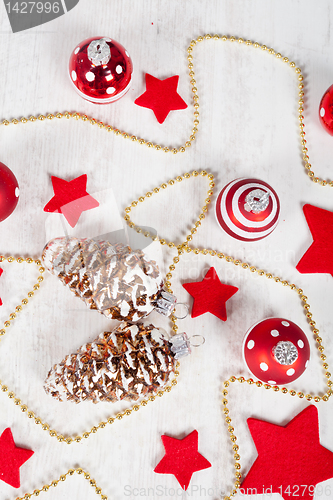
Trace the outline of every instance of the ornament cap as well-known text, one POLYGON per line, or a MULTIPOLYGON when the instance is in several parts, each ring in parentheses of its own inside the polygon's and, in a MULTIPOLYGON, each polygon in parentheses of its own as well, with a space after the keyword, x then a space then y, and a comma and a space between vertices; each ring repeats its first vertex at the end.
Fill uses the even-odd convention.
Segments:
POLYGON ((174 354, 175 359, 178 359, 186 356, 190 354, 191 354, 190 342, 188 337, 186 333, 182 332, 173 336, 169 341, 172 345, 171 350, 174 354))
POLYGON ((252 212, 256 214, 260 213, 267 209, 269 202, 270 194, 262 189, 255 189, 248 193, 245 199, 244 209, 248 212, 252 212))
POLYGON ((272 352, 274 357, 277 362, 282 365, 292 365, 298 358, 298 351, 296 346, 292 342, 288 341, 280 341, 273 347, 272 352))
POLYGON ((154 302, 156 312, 157 312, 165 316, 169 316, 174 310, 176 306, 177 298, 172 294, 164 290, 160 290, 157 295, 157 297, 155 301, 154 302))
POLYGON ((111 51, 109 46, 105 38, 94 40, 88 45, 87 54, 90 61, 96 66, 100 66, 106 64, 110 61, 111 57, 111 51))

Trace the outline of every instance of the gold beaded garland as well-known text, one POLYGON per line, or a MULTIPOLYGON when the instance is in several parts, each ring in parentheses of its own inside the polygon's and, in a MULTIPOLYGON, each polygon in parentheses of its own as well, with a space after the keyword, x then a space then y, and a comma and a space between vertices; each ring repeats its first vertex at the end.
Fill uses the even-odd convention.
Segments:
MULTIPOLYGON (((270 273, 242 261, 223 254, 214 250, 191 248, 189 244, 205 216, 208 210, 214 186, 214 176, 202 170, 200 175, 209 179, 209 189, 202 211, 190 232, 185 238, 184 242, 177 244, 171 241, 151 235, 132 222, 129 215, 132 209, 138 205, 138 201, 133 201, 125 210, 125 220, 130 227, 150 238, 154 241, 159 240, 160 244, 167 245, 171 248, 177 247, 178 256, 174 258, 167 275, 166 289, 172 294, 171 279, 181 256, 187 253, 215 256, 241 268, 265 277, 290 289, 297 292, 303 304, 309 324, 313 331, 325 372, 328 389, 322 396, 307 394, 283 387, 274 386, 242 377, 232 376, 223 383, 223 398, 222 403, 232 447, 235 452, 234 457, 235 478, 234 486, 224 500, 231 500, 240 486, 241 472, 239 446, 234 443, 238 440, 234 432, 234 427, 230 425, 231 421, 229 414, 227 395, 230 383, 238 382, 265 388, 267 390, 271 389, 275 392, 280 392, 313 402, 328 401, 332 394, 332 386, 331 373, 327 371, 329 367, 324 354, 324 347, 315 322, 312 318, 307 297, 299 287, 270 273)), ((298 79, 299 99, 298 103, 300 134, 304 165, 311 180, 324 186, 328 185, 333 187, 333 181, 325 180, 315 176, 309 158, 304 129, 304 78, 300 68, 296 67, 296 64, 267 46, 241 38, 206 34, 192 41, 187 49, 187 56, 190 80, 193 96, 194 117, 191 135, 184 145, 179 147, 165 147, 121 131, 92 117, 76 112, 71 113, 67 112, 35 116, 17 118, 10 120, 4 119, 0 124, 7 126, 13 124, 32 122, 65 118, 68 119, 73 118, 93 125, 97 124, 99 128, 111 132, 124 138, 156 150, 176 154, 180 152, 185 152, 196 138, 199 122, 199 101, 197 85, 193 68, 193 46, 205 40, 218 40, 234 42, 236 41, 240 44, 260 48, 279 59, 294 69, 298 79)), ((15 398, 14 392, 8 390, 8 386, 0 382, 0 388, 2 392, 7 392, 8 397, 13 400, 15 405, 20 407, 23 412, 52 437, 56 437, 58 441, 68 444, 75 442, 79 443, 83 438, 87 439, 92 434, 121 418, 131 415, 132 410, 137 411, 151 402, 155 401, 156 397, 151 396, 114 417, 108 417, 106 422, 101 422, 90 430, 74 437, 66 437, 50 428, 49 424, 45 423, 24 405, 19 398, 15 398)), ((34 292, 39 290, 45 269, 41 265, 41 261, 22 257, 15 258, 11 256, 0 256, 0 262, 36 263, 40 274, 33 288, 22 301, 9 316, 9 319, 4 322, 4 328, 0 328, 0 340, 22 309, 34 295, 34 292)), ((69 470, 66 474, 30 494, 26 494, 22 497, 18 497, 17 500, 22 500, 37 496, 43 491, 47 492, 50 486, 56 487, 60 481, 65 481, 68 475, 72 475, 76 472, 83 475, 95 489, 96 494, 101 495, 102 500, 107 500, 106 496, 102 494, 102 490, 97 486, 95 480, 90 478, 90 474, 79 468, 69 470)), ((177 177, 149 191, 138 199, 141 203, 163 189, 190 178, 199 176, 198 170, 177 177)), ((158 391, 157 396, 160 397, 177 385, 179 363, 176 364, 175 377, 165 389, 158 391)), ((171 314, 172 330, 175 334, 178 330, 177 318, 171 314)))
MULTIPOLYGON (((39 259, 35 260, 30 257, 26 258, 22 257, 17 257, 16 260, 13 256, 8 256, 0 255, 0 262, 6 262, 11 263, 15 262, 20 263, 26 262, 30 264, 34 262, 37 265, 40 275, 37 279, 38 282, 40 282, 44 279, 42 275, 45 271, 44 267, 40 267, 41 263, 39 259)), ((4 327, 7 328, 11 325, 12 321, 17 317, 17 313, 20 313, 23 309, 21 305, 15 307, 15 312, 10 313, 9 319, 4 322, 4 327)), ((30 299, 34 295, 34 291, 30 291, 26 294, 30 299)), ((28 304, 28 298, 24 298, 21 302, 24 306, 28 304)), ((6 334, 6 330, 2 328, 0 330, 0 337, 6 334)), ((33 287, 35 291, 39 289, 39 283, 35 283, 33 287)))
POLYGON ((98 487, 95 480, 91 478, 89 473, 84 471, 82 468, 78 468, 74 469, 69 469, 66 473, 61 475, 58 480, 53 480, 50 484, 46 484, 39 489, 35 489, 32 493, 26 493, 21 497, 17 497, 16 500, 27 500, 34 496, 39 496, 40 493, 49 491, 50 487, 56 487, 61 482, 65 482, 68 476, 74 476, 75 472, 79 475, 83 475, 84 478, 89 481, 90 486, 94 488, 96 494, 101 496, 101 500, 108 500, 107 496, 103 494, 102 489, 98 487))
POLYGON ((49 113, 45 115, 34 116, 9 119, 2 119, 0 125, 7 126, 11 124, 16 125, 20 123, 25 124, 29 122, 44 121, 47 119, 51 122, 54 118, 63 119, 61 118, 80 120, 93 125, 97 124, 99 129, 111 132, 125 139, 129 139, 133 142, 137 142, 141 145, 146 145, 148 148, 167 153, 170 152, 174 154, 183 153, 189 148, 195 140, 199 124, 199 100, 197 84, 195 77, 192 52, 197 43, 207 40, 217 41, 218 40, 234 42, 237 41, 239 45, 251 47, 255 49, 259 48, 283 62, 296 72, 299 92, 298 106, 301 148, 303 155, 304 166, 311 181, 322 186, 329 186, 333 187, 333 181, 315 176, 312 166, 309 162, 307 143, 305 139, 304 124, 304 77, 300 68, 296 66, 295 62, 277 52, 273 49, 255 42, 234 36, 205 34, 207 35, 197 37, 197 39, 191 41, 187 51, 187 57, 190 81, 193 98, 194 117, 192 130, 188 140, 183 145, 178 147, 172 146, 169 147, 156 144, 152 141, 148 141, 126 132, 120 130, 95 118, 77 112, 49 113))

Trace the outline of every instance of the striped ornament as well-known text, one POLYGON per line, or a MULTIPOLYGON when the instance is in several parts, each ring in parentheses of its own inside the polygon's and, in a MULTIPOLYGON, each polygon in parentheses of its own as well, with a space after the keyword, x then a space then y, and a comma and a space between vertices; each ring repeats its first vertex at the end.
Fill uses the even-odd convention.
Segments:
POLYGON ((275 191, 265 182, 257 179, 247 178, 241 178, 233 181, 226 185, 219 194, 216 203, 216 209, 215 211, 218 224, 231 236, 242 241, 257 241, 267 236, 274 230, 278 223, 280 208, 280 204, 279 199, 275 191))

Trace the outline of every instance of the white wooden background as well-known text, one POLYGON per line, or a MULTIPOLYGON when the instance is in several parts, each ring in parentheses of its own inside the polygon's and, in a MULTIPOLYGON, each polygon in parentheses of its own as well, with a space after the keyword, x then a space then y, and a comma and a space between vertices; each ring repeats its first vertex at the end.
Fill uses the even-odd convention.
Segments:
MULTIPOLYGON (((124 140, 81 122, 62 120, 0 128, 1 160, 16 173, 21 189, 20 203, 11 217, 0 224, 0 253, 40 256, 51 226, 42 208, 53 195, 50 174, 69 180, 84 173, 88 174, 88 191, 93 194, 108 189, 114 194, 114 204, 100 222, 103 233, 118 227, 119 215, 130 202, 166 180, 193 169, 206 169, 216 175, 216 193, 235 177, 252 176, 269 182, 280 195, 282 212, 279 226, 267 239, 245 245, 229 237, 218 228, 212 209, 193 242, 199 246, 217 249, 275 273, 305 289, 329 359, 333 358, 333 344, 331 339, 333 282, 331 275, 300 275, 294 267, 312 241, 301 208, 305 202, 331 210, 333 191, 310 183, 302 168, 297 113, 297 79, 292 69, 262 51, 229 43, 209 41, 195 48, 194 59, 200 104, 200 125, 196 143, 184 154, 164 154, 124 140)), ((178 74, 180 95, 190 104, 191 96, 185 51, 191 39, 207 32, 239 36, 268 45, 297 63, 306 77, 305 122, 310 155, 317 176, 331 176, 332 138, 319 126, 318 107, 322 94, 333 82, 333 58, 331 28, 333 17, 331 0, 253 0, 169 1, 137 0, 82 0, 71 12, 43 26, 13 35, 3 5, 0 6, 1 118, 9 118, 66 110, 86 113, 136 135, 166 145, 182 145, 192 130, 192 108, 171 113, 163 125, 159 125, 151 111, 134 105, 134 100, 143 92, 145 71, 161 79, 178 74), (67 60, 76 43, 93 35, 110 36, 125 45, 134 62, 133 84, 128 94, 117 103, 100 107, 84 101, 72 89, 67 78, 67 60)), ((180 283, 202 278, 206 268, 214 265, 222 281, 239 287, 239 291, 227 304, 228 320, 225 324, 210 314, 183 321, 182 328, 190 334, 203 334, 207 343, 182 362, 178 387, 172 393, 77 445, 59 444, 24 416, 5 395, 0 394, 0 431, 11 426, 16 443, 34 450, 35 454, 21 469, 21 487, 18 491, 0 482, 0 500, 11 499, 42 486, 75 465, 88 470, 110 499, 138 498, 180 498, 176 477, 156 474, 152 471, 163 455, 161 433, 181 438, 196 428, 199 433, 199 451, 213 464, 212 468, 194 474, 187 497, 216 499, 233 485, 233 457, 222 412, 221 397, 222 381, 232 374, 250 376, 241 357, 242 336, 253 323, 269 316, 285 316, 300 325, 309 337, 313 354, 307 372, 291 386, 304 391, 321 391, 325 386, 315 346, 297 294, 210 257, 195 258, 192 254, 181 261, 173 287, 180 301, 191 301, 180 283)), ((0 344, 0 377, 38 415, 63 434, 81 433, 125 406, 121 405, 59 404, 44 393, 42 383, 51 365, 110 326, 108 320, 88 310, 52 277, 47 277, 40 291, 0 344)), ((234 386, 230 392, 230 409, 241 450, 243 473, 248 471, 257 454, 245 422, 250 416, 284 425, 308 404, 304 401, 246 386, 234 386)), ((164 237, 181 241, 198 214, 207 187, 206 180, 191 180, 166 191, 144 204, 132 215, 138 222, 158 228, 164 237)), ((26 267, 3 265, 4 273, 0 280, 1 318, 6 319, 36 276, 26 267)), ((94 499, 96 493, 77 476, 46 494, 49 500, 76 498, 94 499)), ((332 451, 331 402, 319 405, 321 443, 332 451)), ((149 250, 160 259, 162 268, 172 257, 153 244, 149 250)), ((93 225, 88 211, 80 221, 89 231, 93 225)), ((157 325, 169 327, 157 314, 149 318, 157 325)))

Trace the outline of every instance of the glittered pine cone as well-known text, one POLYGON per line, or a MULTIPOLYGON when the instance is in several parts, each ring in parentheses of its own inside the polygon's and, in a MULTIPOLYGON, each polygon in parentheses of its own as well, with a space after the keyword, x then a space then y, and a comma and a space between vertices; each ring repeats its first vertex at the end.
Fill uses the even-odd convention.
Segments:
POLYGON ((111 332, 104 332, 95 340, 80 347, 76 353, 66 356, 61 363, 57 364, 50 370, 44 385, 45 391, 60 401, 72 401, 78 403, 89 399, 95 403, 102 401, 113 402, 120 400, 136 401, 140 397, 155 393, 166 385, 176 365, 175 356, 171 350, 172 346, 164 336, 163 331, 151 325, 133 324, 123 322, 111 332))
POLYGON ((97 241, 90 239, 80 239, 73 237, 62 237, 51 240, 45 247, 42 256, 43 263, 49 272, 53 274, 77 296, 81 298, 89 308, 97 310, 110 319, 125 320, 134 322, 147 316, 155 307, 158 294, 162 287, 163 283, 157 264, 153 261, 149 261, 141 250, 133 251, 127 246, 120 244, 112 244, 107 241, 97 241))

